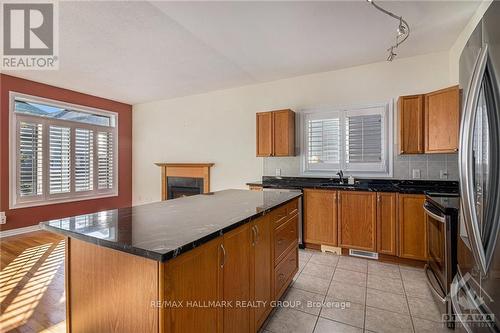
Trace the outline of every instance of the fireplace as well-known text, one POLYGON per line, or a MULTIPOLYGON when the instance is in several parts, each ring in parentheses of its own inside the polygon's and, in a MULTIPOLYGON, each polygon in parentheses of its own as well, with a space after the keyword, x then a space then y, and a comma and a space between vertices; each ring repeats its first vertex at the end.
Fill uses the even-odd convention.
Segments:
POLYGON ((161 194, 162 200, 172 199, 185 196, 207 193, 210 191, 210 168, 215 164, 211 163, 156 163, 161 169, 161 194))
POLYGON ((167 198, 170 199, 200 194, 203 193, 203 178, 185 177, 167 177, 167 198))

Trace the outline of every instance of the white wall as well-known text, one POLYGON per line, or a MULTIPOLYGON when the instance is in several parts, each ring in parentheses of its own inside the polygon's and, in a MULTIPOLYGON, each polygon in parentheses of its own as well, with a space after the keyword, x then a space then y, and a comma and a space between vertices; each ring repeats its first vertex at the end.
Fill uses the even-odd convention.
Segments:
POLYGON ((493 1, 494 0, 483 0, 474 14, 456 40, 449 52, 450 78, 450 82, 454 84, 458 84, 459 78, 459 59, 463 49, 465 46, 468 40, 478 23, 482 18, 484 14, 493 1))
POLYGON ((263 159, 255 157, 255 112, 284 108, 291 108, 295 110, 324 106, 337 106, 386 102, 396 98, 400 95, 422 93, 449 86, 449 52, 442 52, 415 57, 399 59, 391 63, 383 61, 377 63, 339 70, 203 94, 136 105, 133 109, 133 203, 136 204, 160 200, 160 170, 153 162, 215 162, 212 174, 212 191, 227 188, 245 188, 245 182, 261 179, 263 169, 263 159))

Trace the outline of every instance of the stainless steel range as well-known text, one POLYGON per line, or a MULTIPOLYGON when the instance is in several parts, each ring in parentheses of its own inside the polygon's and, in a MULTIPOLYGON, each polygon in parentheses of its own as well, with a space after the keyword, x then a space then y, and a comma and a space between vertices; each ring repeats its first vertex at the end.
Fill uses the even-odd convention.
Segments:
POLYGON ((459 202, 458 194, 427 194, 424 209, 426 216, 426 224, 428 257, 428 261, 425 270, 429 286, 433 292, 435 300, 444 316, 443 320, 450 328, 454 327, 454 321, 451 303, 449 296, 452 280, 456 273, 457 257, 457 238, 459 202))

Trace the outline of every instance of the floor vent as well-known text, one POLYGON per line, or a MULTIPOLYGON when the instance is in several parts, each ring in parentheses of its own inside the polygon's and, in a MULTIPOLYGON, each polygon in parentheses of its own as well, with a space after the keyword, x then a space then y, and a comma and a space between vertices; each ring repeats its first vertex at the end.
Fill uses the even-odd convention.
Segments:
POLYGON ((356 250, 350 249, 349 251, 349 255, 351 256, 360 257, 368 259, 372 259, 377 260, 378 258, 378 253, 365 251, 360 250, 356 250))

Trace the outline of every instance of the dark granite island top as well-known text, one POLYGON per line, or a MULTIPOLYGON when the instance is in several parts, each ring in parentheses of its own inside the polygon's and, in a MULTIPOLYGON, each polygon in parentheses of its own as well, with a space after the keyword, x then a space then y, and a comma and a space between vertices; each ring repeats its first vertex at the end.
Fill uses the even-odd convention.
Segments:
POLYGON ((215 192, 132 207, 111 210, 53 220, 40 223, 43 229, 78 239, 98 245, 122 251, 158 261, 165 261, 175 257, 215 238, 268 212, 272 209, 290 201, 302 194, 291 192, 263 192, 244 190, 225 190, 215 192))

